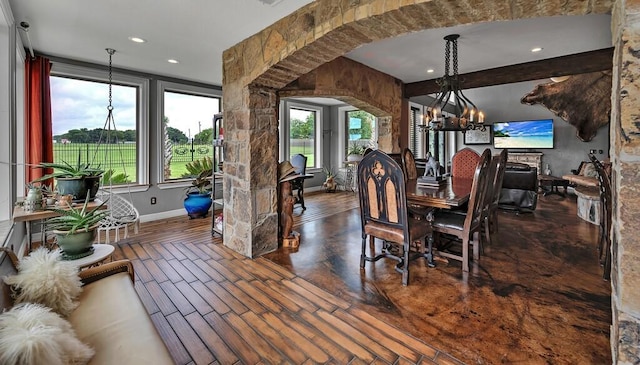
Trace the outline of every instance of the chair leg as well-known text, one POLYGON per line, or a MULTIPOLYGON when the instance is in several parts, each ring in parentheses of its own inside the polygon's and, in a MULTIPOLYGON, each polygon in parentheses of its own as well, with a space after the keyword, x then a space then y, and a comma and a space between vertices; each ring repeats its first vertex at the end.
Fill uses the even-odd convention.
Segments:
POLYGON ((360 267, 363 268, 364 268, 365 263, 365 259, 366 241, 366 236, 364 233, 362 236, 362 248, 360 260, 360 267))
POLYGON ((464 272, 469 272, 469 239, 470 238, 466 237, 462 239, 462 268, 464 272))
POLYGON ((612 261, 611 252, 611 247, 607 243, 606 248, 605 260, 604 264, 603 279, 608 280, 610 280, 611 274, 611 259, 612 261))
POLYGON ((474 232, 473 235, 473 239, 471 243, 473 247, 473 259, 474 261, 478 261, 480 257, 480 253, 479 255, 481 243, 480 232, 474 232))
MULTIPOLYGON (((485 242, 489 245, 491 245, 492 244, 490 232, 490 224, 489 215, 487 215, 484 219, 483 225, 484 227, 485 242)), ((484 249, 483 251, 484 245, 482 248, 482 253, 484 253, 484 249)))
POLYGON ((409 267, 408 269, 409 261, 410 242, 405 242, 403 245, 403 256, 402 277, 402 283, 403 287, 408 285, 409 277, 409 267))
POLYGON ((301 205, 303 210, 306 210, 306 207, 304 203, 304 199, 303 194, 304 194, 302 185, 298 190, 298 199, 301 205))

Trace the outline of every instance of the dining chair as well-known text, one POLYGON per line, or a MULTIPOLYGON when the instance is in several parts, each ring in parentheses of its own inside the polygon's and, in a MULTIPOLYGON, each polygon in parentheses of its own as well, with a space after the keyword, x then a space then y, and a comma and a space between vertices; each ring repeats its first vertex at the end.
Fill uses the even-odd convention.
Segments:
POLYGON ((492 188, 490 194, 489 202, 486 213, 485 220, 485 234, 487 243, 491 244, 491 233, 497 233, 498 229, 498 208, 504 175, 508 154, 507 149, 503 149, 499 155, 492 157, 492 165, 494 165, 494 173, 492 184, 492 188))
POLYGON ((425 244, 429 241, 429 246, 427 255, 431 255, 430 241, 426 239, 431 233, 431 228, 428 220, 419 220, 409 216, 407 210, 406 188, 404 174, 399 164, 390 156, 379 150, 374 150, 367 154, 359 164, 358 169, 358 179, 360 208, 362 228, 362 248, 359 267, 364 268, 366 261, 374 262, 384 258, 388 258, 398 261, 395 269, 402 273, 402 285, 407 286, 409 279, 410 246, 412 242, 421 241, 420 248, 420 256, 425 256, 425 244), (381 250, 377 251, 375 245, 375 237, 383 242, 381 250), (369 256, 366 249, 367 236, 369 240, 369 256), (395 245, 399 249, 394 251, 390 245, 395 245))
POLYGON ((452 158, 451 175, 457 177, 473 178, 475 169, 480 159, 480 155, 476 151, 469 148, 464 148, 454 154, 452 158))
MULTIPOLYGON (((402 169, 404 174, 405 180, 413 180, 418 178, 418 174, 414 156, 413 152, 409 148, 405 148, 401 154, 402 164, 402 169)), ((409 213, 414 217, 418 219, 425 219, 426 217, 433 209, 432 207, 426 207, 421 205, 408 203, 409 213)))
POLYGON ((471 190, 466 214, 458 214, 441 210, 434 212, 431 224, 436 241, 440 243, 438 250, 441 256, 457 260, 462 262, 462 268, 464 272, 469 272, 469 244, 473 249, 473 256, 474 260, 479 260, 480 240, 480 233, 483 222, 483 209, 484 197, 488 176, 488 170, 490 165, 491 153, 489 149, 485 149, 478 163, 475 168, 471 190), (462 242, 461 253, 446 251, 449 247, 443 244, 439 239, 442 234, 449 235, 462 242))
POLYGON ((599 189, 602 208, 602 213, 600 216, 600 223, 599 256, 600 263, 604 266, 603 279, 610 280, 611 265, 611 241, 610 237, 612 221, 612 192, 610 178, 606 171, 604 165, 592 154, 588 155, 596 170, 599 183, 599 189))
POLYGON ((297 200, 295 204, 300 204, 303 210, 306 210, 306 207, 304 203, 304 184, 306 171, 307 157, 302 154, 294 154, 290 160, 291 164, 295 169, 295 174, 300 175, 298 178, 291 180, 292 191, 297 191, 297 200))

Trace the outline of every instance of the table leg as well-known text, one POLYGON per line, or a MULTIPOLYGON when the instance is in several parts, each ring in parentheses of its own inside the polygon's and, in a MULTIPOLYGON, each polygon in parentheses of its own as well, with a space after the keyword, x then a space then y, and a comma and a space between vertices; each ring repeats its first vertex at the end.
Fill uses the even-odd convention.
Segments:
POLYGON ((428 249, 424 256, 427 261, 427 263, 428 267, 432 268, 436 266, 434 261, 433 252, 433 243, 434 241, 433 234, 430 234, 427 238, 428 245, 428 249))
POLYGON ((29 254, 32 250, 32 246, 31 227, 31 221, 25 221, 25 225, 27 238, 27 247, 29 254))

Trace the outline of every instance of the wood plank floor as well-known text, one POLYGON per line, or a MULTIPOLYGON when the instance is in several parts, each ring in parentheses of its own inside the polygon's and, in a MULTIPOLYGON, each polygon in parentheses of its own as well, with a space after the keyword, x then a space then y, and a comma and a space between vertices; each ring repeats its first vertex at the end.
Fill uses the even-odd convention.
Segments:
MULTIPOLYGON (((313 364, 317 363, 338 364, 459 364, 458 360, 403 331, 382 321, 340 297, 327 292, 288 270, 264 258, 249 259, 235 253, 222 245, 220 239, 210 237, 210 219, 189 220, 184 217, 141 224, 140 234, 117 243, 114 259, 126 258, 132 260, 136 274, 135 287, 177 364, 313 364)), ((333 215, 338 205, 346 212, 358 205, 353 194, 336 194, 333 200, 318 200, 312 204, 317 212, 295 220, 298 226, 333 215), (325 208, 317 209, 323 203, 325 208)))
POLYGON ((305 195, 307 210, 294 209, 294 228, 302 234, 301 247, 296 250, 283 248, 254 260, 235 254, 210 235, 211 221, 178 218, 142 224, 140 234, 118 243, 115 258, 131 258, 136 269, 136 289, 178 364, 332 363, 339 364, 471 363, 480 364, 510 363, 537 364, 611 364, 609 344, 610 306, 610 283, 602 280, 595 247, 598 228, 576 217, 575 198, 542 197, 534 214, 500 213, 501 228, 479 262, 473 262, 470 274, 463 274, 459 262, 437 262, 437 268, 430 269, 421 261, 412 262, 409 286, 403 288, 393 262, 382 260, 359 269, 360 227, 357 194, 350 193, 305 195))

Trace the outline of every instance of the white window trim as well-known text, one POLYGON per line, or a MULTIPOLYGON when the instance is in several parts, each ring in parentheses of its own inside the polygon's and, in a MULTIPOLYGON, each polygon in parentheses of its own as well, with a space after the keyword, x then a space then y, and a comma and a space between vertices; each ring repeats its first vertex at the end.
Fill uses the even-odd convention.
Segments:
MULTIPOLYGON (((163 141, 163 126, 162 122, 164 114, 164 91, 175 92, 181 92, 187 94, 208 97, 220 98, 219 108, 222 113, 222 91, 198 86, 160 80, 157 83, 157 106, 156 115, 158 116, 157 121, 156 149, 157 157, 157 175, 158 187, 161 189, 168 189, 176 187, 187 187, 191 185, 191 179, 178 179, 164 180, 164 173, 163 158, 164 154, 162 141, 163 141)), ((213 129, 213 114, 210 121, 213 129)))
MULTIPOLYGON (((137 182, 133 184, 118 186, 116 190, 128 189, 132 188, 136 191, 147 190, 150 176, 149 165, 150 158, 149 153, 149 94, 149 81, 148 79, 115 72, 112 72, 112 80, 116 83, 137 88, 138 108, 136 126, 138 139, 137 144, 137 182)), ((105 71, 91 68, 67 64, 59 62, 54 62, 51 73, 52 76, 58 76, 85 79, 91 81, 108 82, 108 75, 105 71)), ((106 116, 106 106, 105 108, 105 118, 106 116)))
MULTIPOLYGON (((416 115, 416 129, 414 132, 418 137, 420 139, 419 144, 422 148, 423 151, 413 151, 417 158, 424 158, 425 156, 424 150, 426 146, 426 140, 427 142, 426 134, 427 133, 417 126, 420 125, 425 124, 424 120, 426 107, 420 104, 412 102, 408 102, 408 115, 411 115, 412 109, 418 109, 418 114, 416 115)), ((408 140, 410 146, 413 141, 408 140)))
POLYGON ((309 171, 321 171, 323 164, 322 132, 323 130, 323 109, 322 107, 299 103, 292 101, 287 101, 284 110, 284 119, 282 114, 280 120, 284 120, 284 126, 280 122, 281 134, 281 150, 282 152, 281 159, 288 159, 290 154, 290 109, 295 109, 308 111, 316 113, 315 132, 314 136, 315 140, 315 154, 314 158, 315 166, 306 168, 309 171))

